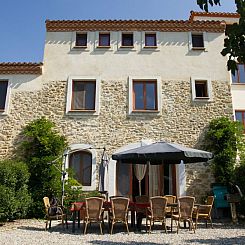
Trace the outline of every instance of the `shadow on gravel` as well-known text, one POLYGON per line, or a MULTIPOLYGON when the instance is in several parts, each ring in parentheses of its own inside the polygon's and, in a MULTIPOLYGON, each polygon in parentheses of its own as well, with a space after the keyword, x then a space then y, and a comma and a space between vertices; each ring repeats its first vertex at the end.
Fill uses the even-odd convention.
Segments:
POLYGON ((95 240, 94 241, 90 241, 91 244, 100 244, 115 245, 115 244, 120 245, 130 244, 131 245, 145 245, 143 244, 148 245, 171 245, 168 243, 164 243, 160 242, 162 243, 146 242, 137 242, 133 241, 121 242, 116 241, 116 242, 109 241, 95 240))
POLYGON ((237 236, 239 237, 229 238, 218 238, 218 237, 214 239, 194 239, 186 240, 185 242, 193 243, 198 244, 206 244, 219 245, 223 244, 227 245, 242 244, 240 245, 245 244, 245 236, 237 236))

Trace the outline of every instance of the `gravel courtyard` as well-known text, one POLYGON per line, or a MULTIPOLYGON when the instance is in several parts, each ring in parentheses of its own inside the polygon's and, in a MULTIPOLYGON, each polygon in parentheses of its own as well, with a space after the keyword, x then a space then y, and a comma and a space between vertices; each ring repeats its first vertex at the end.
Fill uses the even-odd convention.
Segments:
POLYGON ((14 245, 57 244, 67 245, 88 244, 92 245, 95 244, 106 244, 110 245, 119 244, 139 244, 148 245, 167 244, 165 245, 174 244, 196 244, 200 245, 211 244, 233 244, 245 244, 245 224, 233 225, 228 222, 214 221, 214 230, 210 227, 206 230, 205 225, 200 224, 195 235, 193 232, 186 229, 181 229, 178 235, 175 228, 172 234, 170 231, 167 235, 158 225, 149 235, 143 228, 141 232, 134 232, 132 229, 129 236, 125 231, 125 227, 120 224, 116 225, 114 234, 111 236, 105 228, 105 235, 99 235, 99 227, 95 224, 88 228, 88 234, 84 236, 81 232, 81 229, 76 229, 75 233, 71 233, 71 222, 68 228, 63 230, 59 221, 53 221, 51 230, 44 231, 44 227, 45 225, 44 220, 18 220, 17 221, 8 223, 0 227, 0 245, 14 245))

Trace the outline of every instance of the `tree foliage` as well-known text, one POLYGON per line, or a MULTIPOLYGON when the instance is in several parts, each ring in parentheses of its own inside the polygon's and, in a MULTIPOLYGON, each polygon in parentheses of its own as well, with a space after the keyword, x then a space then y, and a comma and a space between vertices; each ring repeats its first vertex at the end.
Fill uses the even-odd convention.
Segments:
MULTIPOLYGON (((245 0, 234 0, 237 8, 237 13, 241 15, 240 16, 239 22, 227 27, 226 29, 226 33, 227 37, 225 39, 224 44, 224 48, 221 53, 224 57, 226 54, 228 58, 227 65, 229 71, 230 69, 233 74, 234 74, 237 69, 237 62, 240 63, 245 63, 245 36, 244 38, 245 32, 245 0)), ((201 9, 205 10, 207 13, 209 10, 209 5, 213 6, 215 3, 215 5, 219 5, 221 4, 221 0, 197 0, 197 4, 199 5, 201 9)))
POLYGON ((207 132, 205 137, 207 149, 214 153, 214 158, 212 164, 213 169, 215 178, 217 182, 225 184, 232 182, 234 175, 234 171, 236 163, 237 154, 244 152, 243 127, 240 122, 231 120, 225 117, 221 117, 211 121, 207 132))
POLYGON ((30 206, 31 202, 31 197, 28 191, 28 183, 30 174, 29 174, 27 165, 22 162, 18 162, 11 160, 0 161, 0 217, 0 221, 12 220, 17 218, 21 218, 25 217, 30 206))
POLYGON ((30 211, 29 215, 32 217, 43 217, 44 212, 43 203, 43 197, 52 195, 61 196, 61 173, 57 169, 61 169, 62 159, 63 153, 66 147, 67 143, 65 138, 57 133, 54 129, 55 124, 45 118, 41 118, 34 121, 30 123, 24 128, 23 132, 25 139, 21 144, 18 151, 22 154, 23 160, 27 163, 29 170, 30 174, 29 189, 32 196, 33 202, 30 211), (59 159, 55 163, 56 167, 52 164, 48 164, 55 159, 59 159))

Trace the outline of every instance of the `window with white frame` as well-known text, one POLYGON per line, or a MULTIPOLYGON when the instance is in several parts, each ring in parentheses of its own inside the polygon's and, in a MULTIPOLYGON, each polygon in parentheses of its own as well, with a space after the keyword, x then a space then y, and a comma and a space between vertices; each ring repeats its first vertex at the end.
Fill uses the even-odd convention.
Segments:
POLYGON ((7 111, 8 106, 9 92, 9 81, 7 80, 0 80, 0 113, 6 113, 7 111))
POLYGON ((143 47, 155 47, 157 46, 157 42, 156 33, 145 33, 145 44, 144 42, 145 46, 143 47))
POLYGON ((99 33, 99 46, 97 47, 110 47, 110 33, 99 33))
POLYGON ((71 76, 68 80, 67 100, 66 107, 66 112, 69 113, 69 112, 86 113, 86 112, 91 113, 98 114, 99 106, 99 93, 100 79, 96 78, 91 78, 76 76, 71 76))
POLYGON ((129 114, 136 112, 160 112, 161 108, 161 86, 160 77, 129 77, 129 114))
POLYGON ((195 33, 191 32, 189 34, 189 39, 190 49, 195 50, 207 50, 207 48, 206 33, 204 32, 199 33, 193 32, 195 33))
POLYGON ((78 47, 87 47, 87 33, 76 33, 76 37, 75 46, 78 47))
POLYGON ((195 78, 191 78, 192 88, 192 99, 195 100, 204 100, 208 101, 212 99, 211 86, 211 81, 208 79, 195 78))

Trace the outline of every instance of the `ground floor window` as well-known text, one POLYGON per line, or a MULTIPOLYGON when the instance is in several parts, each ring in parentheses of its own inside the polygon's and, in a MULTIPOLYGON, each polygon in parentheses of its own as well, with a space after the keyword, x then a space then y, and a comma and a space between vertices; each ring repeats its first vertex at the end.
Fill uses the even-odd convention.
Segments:
POLYGON ((235 117, 237 121, 240 121, 243 125, 245 130, 245 111, 235 111, 235 117))
POLYGON ((69 168, 73 169, 75 176, 75 178, 81 185, 86 186, 91 186, 92 176, 92 155, 90 152, 84 151, 78 151, 71 154, 69 160, 69 168))

